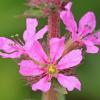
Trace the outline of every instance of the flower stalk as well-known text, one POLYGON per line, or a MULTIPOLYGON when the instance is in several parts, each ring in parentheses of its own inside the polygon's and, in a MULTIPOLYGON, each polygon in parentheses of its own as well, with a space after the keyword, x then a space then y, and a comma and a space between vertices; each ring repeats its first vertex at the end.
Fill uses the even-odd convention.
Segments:
POLYGON ((58 95, 57 97, 58 94, 54 89, 52 86, 48 92, 43 94, 43 100, 58 100, 58 95))
POLYGON ((60 35, 60 16, 59 12, 55 11, 54 12, 52 11, 48 17, 48 40, 51 38, 55 37, 59 37, 60 35))
MULTIPOLYGON (((48 18, 48 43, 49 45, 49 40, 52 38, 56 37, 60 37, 60 13, 58 11, 54 11, 52 10, 49 15, 48 18)), ((43 100, 58 100, 58 92, 54 90, 54 88, 52 85, 50 89, 47 93, 43 93, 43 100)))

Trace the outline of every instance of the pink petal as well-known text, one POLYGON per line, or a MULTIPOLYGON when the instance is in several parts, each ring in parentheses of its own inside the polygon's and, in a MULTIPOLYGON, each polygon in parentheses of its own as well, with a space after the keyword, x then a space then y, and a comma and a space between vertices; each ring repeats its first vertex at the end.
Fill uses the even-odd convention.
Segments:
POLYGON ((76 66, 76 65, 80 64, 80 63, 82 60, 82 50, 78 49, 77 50, 73 50, 64 56, 58 63, 58 69, 63 70, 61 69, 65 69, 76 66))
POLYGON ((2 58, 18 58, 22 55, 21 54, 20 52, 14 52, 10 54, 0 52, 0 56, 2 56, 2 58))
POLYGON ((65 38, 52 38, 50 41, 50 56, 52 61, 55 62, 57 60, 61 57, 64 50, 64 42, 65 38))
POLYGON ((41 80, 36 83, 32 85, 32 89, 33 91, 42 90, 40 91, 46 92, 50 89, 51 85, 51 82, 49 82, 48 77, 48 76, 45 77, 41 79, 41 80))
POLYGON ((0 50, 2 50, 9 53, 15 51, 15 47, 14 49, 11 45, 15 43, 11 40, 4 37, 0 37, 0 50))
POLYGON ((67 30, 70 32, 72 32, 72 34, 76 34, 77 30, 77 25, 73 15, 71 11, 70 10, 70 4, 69 6, 68 4, 69 8, 67 7, 66 6, 66 11, 62 11, 60 14, 60 16, 62 20, 65 25, 67 30), (68 9, 67 10, 67 8, 68 8, 68 9))
POLYGON ((36 76, 42 74, 44 71, 40 68, 39 67, 39 66, 35 64, 32 60, 23 60, 19 63, 20 67, 19 73, 24 76, 36 76))
POLYGON ((26 29, 23 35, 23 40, 24 38, 25 42, 31 40, 29 39, 33 39, 36 32, 36 28, 38 24, 38 23, 37 19, 33 18, 27 18, 26 21, 26 29))
POLYGON ((72 33, 72 36, 71 34, 73 42, 81 40, 80 39, 80 38, 78 34, 76 33, 72 33))
POLYGON ((34 41, 30 49, 28 50, 27 51, 30 57, 31 57, 39 62, 44 63, 46 63, 48 60, 48 58, 41 45, 38 41, 34 41))
POLYGON ((90 33, 92 33, 96 26, 96 20, 95 16, 93 12, 88 12, 80 19, 79 26, 79 30, 78 31, 80 35, 84 37, 85 36, 90 33))
POLYGON ((41 30, 36 33, 36 28, 38 24, 38 23, 37 19, 33 18, 35 19, 29 18, 27 18, 26 23, 26 29, 23 35, 23 36, 25 43, 25 47, 24 45, 25 49, 30 49, 34 41, 39 39, 43 38, 43 37, 47 31, 48 30, 48 26, 47 25, 42 28, 41 30))
POLYGON ((36 40, 43 38, 43 37, 48 30, 48 25, 45 26, 40 30, 37 32, 34 38, 36 40))
POLYGON ((90 35, 89 35, 83 39, 85 40, 92 41, 94 43, 95 43, 97 39, 96 39, 95 35, 97 34, 92 34, 90 35))
POLYGON ((31 40, 27 41, 23 47, 26 51, 30 49, 31 47, 32 49, 33 42, 36 40, 32 39, 33 40, 29 39, 31 40))
POLYGON ((95 44, 96 45, 100 45, 100 32, 97 32, 93 35, 96 35, 93 37, 97 38, 93 41, 95 44))
POLYGON ((96 32, 96 33, 90 35, 85 38, 85 40, 87 40, 91 41, 96 45, 100 45, 100 32, 96 32))
POLYGON ((74 88, 78 89, 80 92, 81 88, 81 83, 80 82, 76 77, 72 76, 65 76, 62 74, 58 74, 57 78, 59 83, 65 88, 67 88, 68 91, 73 91, 74 88))
POLYGON ((86 52, 89 53, 98 53, 99 49, 99 48, 95 46, 93 42, 88 40, 85 40, 83 41, 86 46, 86 50, 87 48, 86 52))
POLYGON ((66 10, 71 10, 72 4, 72 2, 70 2, 66 4, 65 7, 66 10))

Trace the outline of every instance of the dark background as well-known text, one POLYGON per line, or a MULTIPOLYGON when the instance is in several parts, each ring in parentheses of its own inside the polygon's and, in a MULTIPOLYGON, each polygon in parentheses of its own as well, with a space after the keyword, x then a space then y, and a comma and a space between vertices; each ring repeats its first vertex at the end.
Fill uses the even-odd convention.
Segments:
MULTIPOLYGON (((8 59, 1 59, 0 57, 0 100, 41 100, 41 94, 36 92, 34 93, 32 92, 30 87, 28 87, 22 79, 23 78, 19 75, 18 70, 19 69, 17 65, 14 60, 8 59)), ((67 96, 67 100, 100 100, 100 51, 99 54, 93 55, 85 55, 83 63, 78 67, 77 72, 81 81, 82 85, 82 90, 81 92, 77 91, 70 92, 67 96)), ((17 33, 20 34, 21 37, 25 28, 25 18, 16 18, 17 15, 21 13, 26 9, 24 4, 25 2, 25 0, 0 0, 0 36, 4 36, 9 37, 12 35, 17 33)), ((77 22, 80 18, 80 17, 84 15, 86 11, 92 10, 96 14, 97 22, 97 29, 99 29, 100 21, 100 0, 73 0, 74 4, 73 5, 73 10, 75 17, 76 15, 77 22)), ((44 21, 44 19, 41 19, 40 21, 43 27, 44 21)), ((62 99, 59 100, 63 100, 63 97, 62 99)))

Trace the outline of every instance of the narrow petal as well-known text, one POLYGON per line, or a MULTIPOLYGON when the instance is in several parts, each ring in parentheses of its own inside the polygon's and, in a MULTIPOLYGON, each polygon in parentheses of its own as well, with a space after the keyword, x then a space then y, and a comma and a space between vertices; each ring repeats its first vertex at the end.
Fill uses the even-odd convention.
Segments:
POLYGON ((34 41, 30 49, 28 50, 27 51, 30 57, 31 57, 39 62, 44 63, 46 63, 48 60, 48 58, 41 45, 38 41, 34 41))
POLYGON ((33 18, 27 18, 26 21, 26 29, 23 35, 23 38, 25 42, 31 40, 29 39, 33 39, 36 32, 36 28, 38 24, 38 23, 37 19, 33 18))
POLYGON ((40 30, 36 33, 34 39, 37 40, 43 38, 43 37, 48 30, 48 25, 45 26, 40 30))
POLYGON ((36 83, 32 85, 32 90, 34 91, 41 90, 41 91, 46 93, 50 88, 51 86, 51 82, 49 82, 48 77, 48 76, 45 77, 41 79, 41 80, 36 83))
POLYGON ((21 54, 20 52, 14 52, 10 54, 0 52, 0 56, 3 58, 18 58, 22 55, 21 54))
POLYGON ((96 25, 96 20, 95 16, 93 12, 88 12, 80 19, 79 26, 79 30, 78 31, 80 35, 84 37, 85 36, 90 33, 93 33, 91 32, 95 29, 96 25))
POLYGON ((85 40, 84 43, 86 46, 86 52, 89 53, 98 53, 99 49, 97 46, 95 46, 93 42, 88 40, 85 40))
POLYGON ((23 47, 26 51, 31 49, 34 41, 36 40, 33 39, 28 40, 26 43, 25 41, 25 45, 23 47))
POLYGON ((80 92, 81 88, 81 83, 80 82, 76 77, 72 76, 65 76, 62 74, 58 74, 57 78, 59 83, 65 88, 69 91, 73 91, 74 89, 75 88, 79 90, 80 92))
POLYGON ((64 50, 64 42, 65 38, 52 38, 50 41, 50 54, 51 60, 55 62, 57 60, 61 57, 64 50))
POLYGON ((12 46, 14 43, 15 42, 9 39, 4 37, 0 37, 0 50, 4 50, 2 51, 9 53, 15 51, 15 47, 14 49, 12 46))
POLYGON ((70 4, 68 8, 66 5, 66 12, 65 10, 60 13, 60 17, 63 22, 65 25, 67 30, 73 34, 76 34, 77 30, 77 25, 73 15, 71 11, 70 10, 70 4))
POLYGON ((82 50, 78 49, 77 50, 73 50, 64 56, 58 63, 58 69, 63 70, 61 69, 65 69, 76 66, 76 65, 80 64, 80 63, 82 60, 82 50))
POLYGON ((71 10, 72 4, 72 2, 70 2, 66 4, 65 7, 66 10, 71 10))
POLYGON ((22 60, 19 64, 20 68, 19 73, 24 76, 36 76, 42 74, 44 71, 37 65, 31 60, 22 60))

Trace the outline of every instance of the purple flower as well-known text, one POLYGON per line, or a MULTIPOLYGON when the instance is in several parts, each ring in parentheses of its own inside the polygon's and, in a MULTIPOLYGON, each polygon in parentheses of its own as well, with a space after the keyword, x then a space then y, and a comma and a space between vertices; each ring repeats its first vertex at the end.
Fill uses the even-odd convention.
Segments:
POLYGON ((0 37, 0 50, 4 51, 2 52, 0 52, 0 55, 4 58, 18 58, 22 55, 27 55, 27 51, 31 46, 34 41, 39 39, 43 38, 44 34, 47 32, 48 28, 48 27, 47 25, 42 28, 41 30, 36 33, 36 27, 38 26, 38 22, 37 19, 35 19, 27 18, 26 23, 26 29, 23 35, 23 39, 25 43, 23 43, 17 36, 16 39, 12 38, 14 39, 9 39, 4 37, 0 37))
POLYGON ((94 13, 90 11, 88 12, 80 19, 78 27, 77 28, 77 24, 71 11, 72 2, 70 2, 65 6, 65 10, 63 10, 60 14, 60 16, 62 20, 65 25, 67 30, 72 33, 72 37, 73 41, 77 42, 76 41, 83 46, 85 45, 87 50, 85 51, 88 53, 96 53, 100 50, 99 49, 96 45, 100 45, 100 32, 98 32, 94 34, 93 30, 94 32, 96 25, 96 19, 94 13))
POLYGON ((58 81, 60 85, 67 89, 68 91, 72 91, 75 88, 79 90, 81 89, 81 84, 77 77, 76 77, 73 75, 64 75, 66 74, 62 72, 65 71, 73 67, 74 67, 79 64, 82 60, 82 51, 79 49, 73 50, 69 52, 69 53, 62 57, 62 55, 64 51, 64 38, 52 38, 49 45, 50 47, 50 53, 46 54, 43 49, 40 43, 37 41, 34 42, 31 49, 28 52, 31 58, 40 63, 41 64, 37 64, 32 60, 23 60, 19 63, 20 67, 19 73, 24 76, 29 76, 33 77, 33 78, 38 76, 42 78, 38 81, 32 84, 32 89, 33 91, 40 90, 44 92, 46 92, 50 89, 51 85, 51 80, 53 77, 57 78, 58 81))

